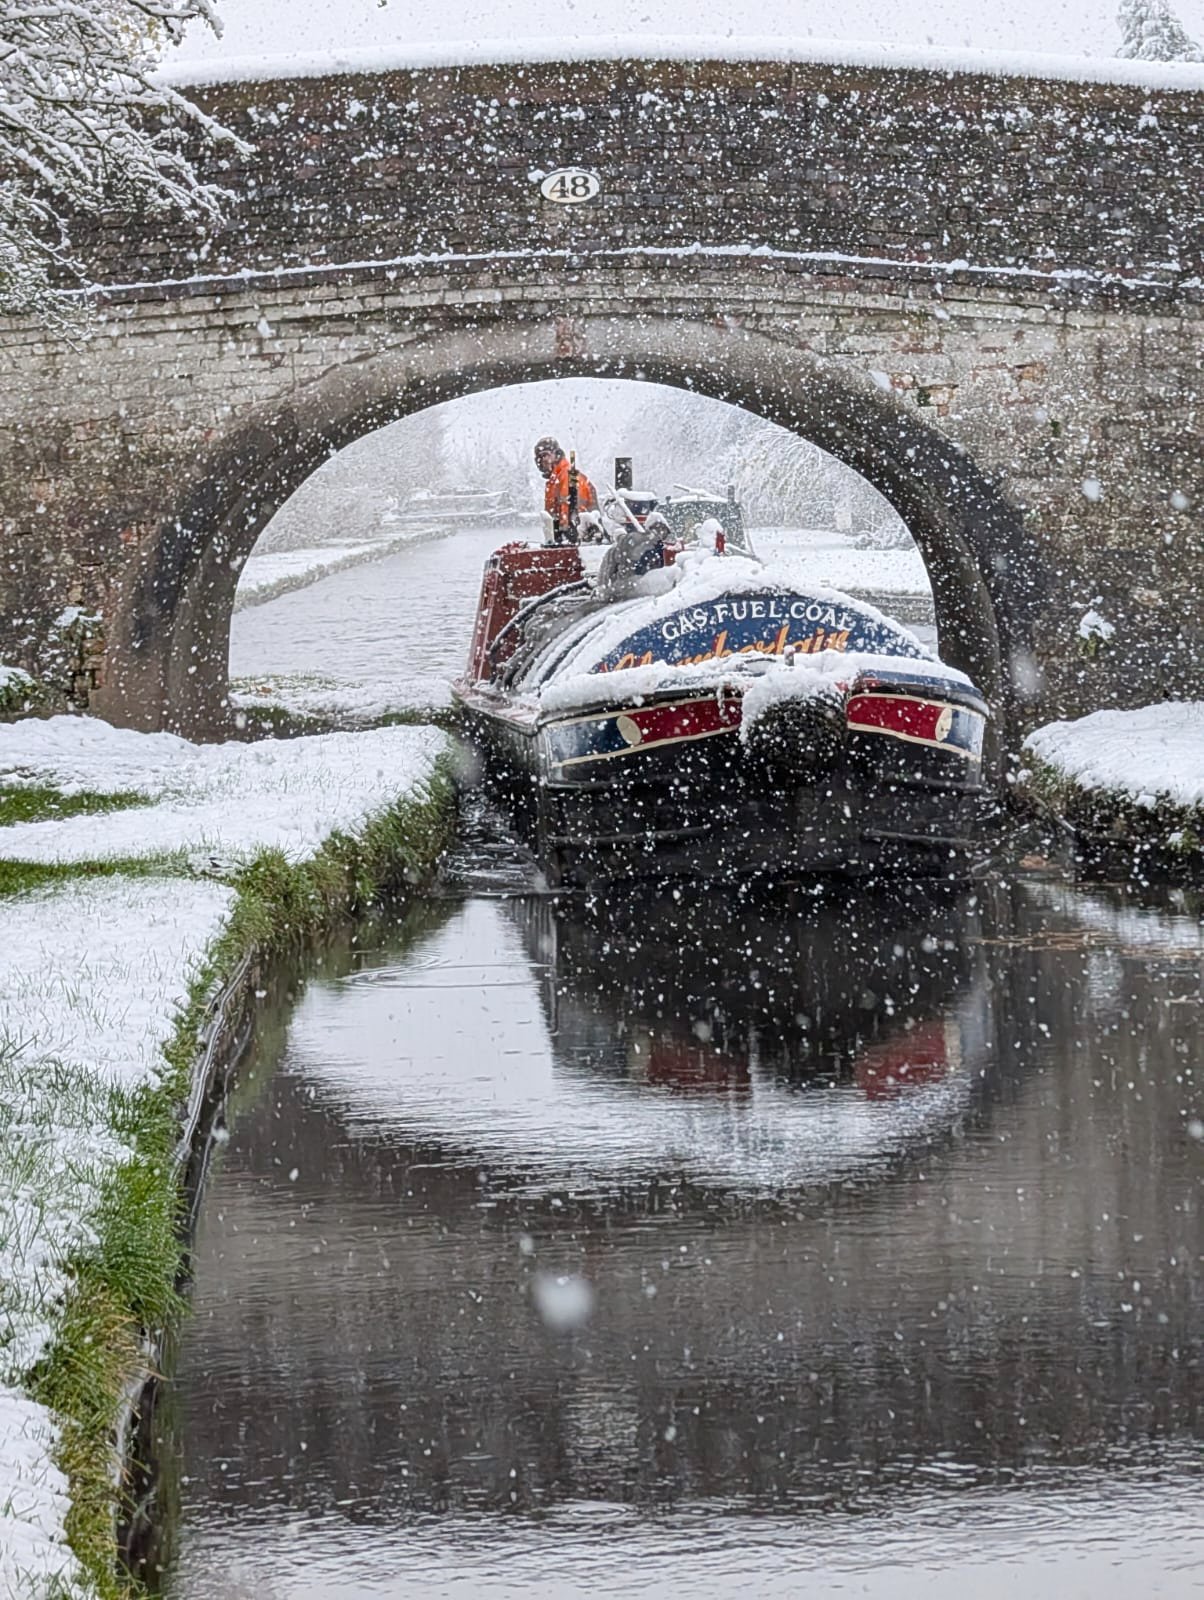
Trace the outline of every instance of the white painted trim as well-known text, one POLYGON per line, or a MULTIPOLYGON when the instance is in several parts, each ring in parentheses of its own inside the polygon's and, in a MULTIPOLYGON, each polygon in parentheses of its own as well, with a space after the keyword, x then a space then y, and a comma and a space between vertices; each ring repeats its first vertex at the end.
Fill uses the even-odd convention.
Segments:
POLYGON ((641 259, 745 259, 770 263, 781 261, 806 265, 922 271, 934 278, 949 275, 1013 280, 1017 285, 1059 283, 1164 289, 1201 288, 1204 282, 1200 277, 1177 279, 1169 269, 1167 278, 1152 278, 1074 266, 1042 268, 972 263, 962 257, 947 261, 872 256, 830 251, 797 251, 776 248, 763 243, 729 244, 695 242, 679 246, 639 246, 583 250, 531 249, 470 252, 416 253, 393 257, 314 263, 163 279, 94 284, 64 292, 78 298, 135 291, 192 287, 220 292, 247 289, 266 283, 283 285, 292 280, 349 273, 457 266, 494 266, 514 262, 541 263, 623 262, 641 259))

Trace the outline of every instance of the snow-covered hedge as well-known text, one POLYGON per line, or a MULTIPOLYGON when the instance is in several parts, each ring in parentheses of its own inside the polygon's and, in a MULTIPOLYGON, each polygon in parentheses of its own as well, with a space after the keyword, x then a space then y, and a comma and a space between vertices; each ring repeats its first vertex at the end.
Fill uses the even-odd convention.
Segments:
POLYGON ((1032 732, 1025 742, 1020 787, 1051 807, 1069 823, 1089 851, 1100 850, 1155 864, 1180 864, 1204 871, 1204 701, 1166 702, 1132 710, 1103 709, 1075 721, 1055 721, 1032 732))

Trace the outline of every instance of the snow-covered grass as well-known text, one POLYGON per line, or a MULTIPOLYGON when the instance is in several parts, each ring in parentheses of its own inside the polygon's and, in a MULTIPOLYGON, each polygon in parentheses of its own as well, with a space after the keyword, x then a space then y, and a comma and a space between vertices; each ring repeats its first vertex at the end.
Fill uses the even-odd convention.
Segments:
POLYGON ((67 1479, 53 1459, 59 1442, 58 1432, 46 1409, 17 1390, 0 1383, 0 1594, 15 1597, 27 1594, 32 1597, 75 1586, 79 1574, 75 1556, 62 1538, 69 1505, 67 1479))
POLYGON ((145 1336, 170 1318, 176 1302, 179 1115, 191 1091, 208 1004, 255 953, 266 954, 311 936, 391 884, 413 882, 429 868, 446 837, 451 791, 442 760, 448 741, 436 730, 406 727, 257 746, 196 746, 173 736, 135 734, 81 717, 0 725, 0 795, 57 797, 57 806, 138 798, 138 809, 15 822, 0 830, 0 1489, 0 1594, 122 1594, 114 1567, 114 1430, 123 1395, 146 1374, 145 1336), (188 873, 199 854, 204 872, 218 865, 230 886, 188 873), (23 888, 48 870, 28 863, 57 863, 49 885, 23 888), (69 863, 105 861, 82 876, 69 863))
POLYGON ((66 794, 53 786, 24 784, 13 788, 0 788, 0 826, 71 815, 103 813, 144 803, 144 797, 134 793, 113 792, 100 794, 79 790, 66 794))
POLYGON ((207 880, 114 875, 97 879, 74 879, 37 893, 0 897, 0 1035, 19 1044, 21 1063, 69 1062, 100 1084, 132 1089, 154 1077, 161 1067, 161 1049, 175 1029, 174 1010, 187 997, 189 984, 212 940, 225 924, 234 897, 232 888, 207 880))
POLYGON ((1021 787, 1061 814, 1089 847, 1102 847, 1141 859, 1163 857, 1197 867, 1204 865, 1204 701, 1165 702, 1131 710, 1102 709, 1075 721, 1055 721, 1036 730, 1025 740, 1021 787))
POLYGON ((67 794, 125 792, 153 798, 155 805, 99 816, 85 814, 0 826, 0 859, 42 864, 163 857, 178 853, 222 864, 246 860, 263 849, 278 849, 294 862, 312 854, 335 830, 356 831, 389 798, 424 780, 447 743, 444 735, 426 726, 402 726, 246 744, 196 745, 168 733, 140 734, 88 718, 62 717, 0 726, 0 786, 52 785, 67 794))
MULTIPOLYGON (((235 892, 212 882, 114 878, 74 882, 0 901, 0 1188, 0 1574, 5 1595, 67 1577, 75 1561, 64 1542, 67 1523, 66 1481, 51 1457, 63 1450, 62 1424, 42 1398, 41 1370, 59 1333, 81 1258, 103 1256, 106 1212, 115 1207, 122 1172, 138 1163, 144 1111, 171 1088, 164 1047, 172 1037, 208 948, 228 919, 235 892)), ((153 1275, 159 1265, 150 1236, 143 1240, 146 1269, 153 1275)), ((170 1221, 173 1208, 164 1173, 162 1207, 170 1221)), ((121 1365, 126 1368, 137 1350, 124 1340, 121 1365)))

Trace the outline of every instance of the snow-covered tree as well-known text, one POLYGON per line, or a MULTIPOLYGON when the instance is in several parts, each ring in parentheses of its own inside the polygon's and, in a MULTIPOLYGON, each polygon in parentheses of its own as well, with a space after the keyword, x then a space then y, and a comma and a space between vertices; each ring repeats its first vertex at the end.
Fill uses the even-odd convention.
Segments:
POLYGON ((910 534, 893 509, 867 481, 806 439, 749 412, 680 391, 651 386, 615 442, 614 453, 633 456, 637 481, 669 493, 675 483, 722 493, 732 484, 750 524, 842 529, 864 542, 885 546, 910 544, 910 534), (668 482, 662 478, 661 467, 668 466, 668 482))
POLYGON ((1117 53, 1118 57, 1158 61, 1204 61, 1204 51, 1185 31, 1166 0, 1120 0, 1118 19, 1122 34, 1122 43, 1117 53))
MULTIPOLYGON (((462 460, 456 474, 447 435, 447 407, 436 406, 371 433, 339 451, 299 486, 273 517, 256 546, 257 553, 369 542, 390 532, 389 514, 404 506, 416 490, 497 487, 472 471, 466 477, 462 460)), ((528 451, 525 437, 515 441, 513 456, 525 472, 528 451)), ((521 486, 514 502, 517 507, 525 503, 521 486)))
POLYGON ((0 0, 0 313, 34 314, 55 325, 80 323, 79 301, 65 292, 72 277, 80 278, 70 235, 74 219, 115 207, 154 212, 176 210, 203 220, 217 216, 222 193, 198 179, 184 147, 184 131, 190 124, 214 138, 231 136, 177 92, 153 79, 163 47, 178 41, 187 23, 199 19, 218 30, 211 0, 0 0))

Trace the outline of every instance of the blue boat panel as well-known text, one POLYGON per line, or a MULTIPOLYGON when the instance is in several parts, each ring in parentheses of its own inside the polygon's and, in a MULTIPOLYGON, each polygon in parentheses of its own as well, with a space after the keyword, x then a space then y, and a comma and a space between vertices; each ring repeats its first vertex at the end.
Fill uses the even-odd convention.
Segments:
POLYGON ((666 615, 628 635, 590 670, 599 673, 658 663, 692 665, 742 654, 782 656, 789 647, 807 653, 833 649, 923 659, 926 652, 907 633, 848 605, 796 592, 727 595, 666 615))

